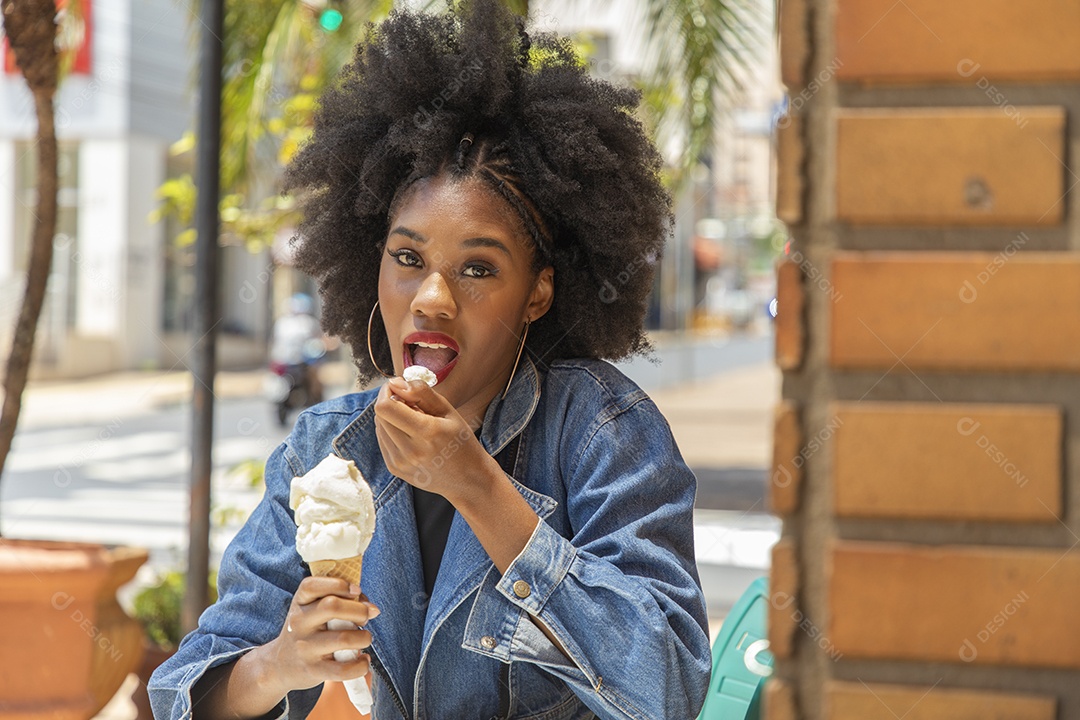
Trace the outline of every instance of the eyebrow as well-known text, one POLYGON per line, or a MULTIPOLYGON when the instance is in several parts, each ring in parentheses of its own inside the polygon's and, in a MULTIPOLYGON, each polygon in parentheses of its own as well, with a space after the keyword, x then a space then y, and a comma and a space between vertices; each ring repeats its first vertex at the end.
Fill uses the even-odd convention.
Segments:
MULTIPOLYGON (((480 236, 465 239, 461 243, 462 246, 467 248, 478 247, 490 247, 499 249, 509 257, 513 257, 505 244, 497 239, 485 236, 480 236)), ((398 234, 403 235, 420 244, 427 242, 427 238, 422 234, 412 229, 401 226, 397 226, 391 230, 390 235, 398 234)))

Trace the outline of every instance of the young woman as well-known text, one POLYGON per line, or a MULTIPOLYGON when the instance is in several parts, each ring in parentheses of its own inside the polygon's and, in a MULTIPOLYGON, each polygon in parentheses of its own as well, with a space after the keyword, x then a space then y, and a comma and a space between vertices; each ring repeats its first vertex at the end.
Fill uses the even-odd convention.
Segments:
POLYGON ((632 113, 638 94, 591 78, 564 38, 530 37, 494 0, 476 0, 443 17, 399 11, 369 33, 338 85, 323 97, 312 138, 287 171, 288 187, 301 191, 305 219, 298 236, 297 265, 320 281, 324 329, 351 343, 361 378, 390 377, 381 387, 326 402, 302 413, 291 435, 267 460, 265 498, 224 554, 219 576, 220 598, 149 685, 157 718, 305 717, 318 698, 320 682, 372 675, 376 720, 488 718, 690 720, 703 704, 710 668, 706 613, 694 560, 692 510, 696 485, 661 414, 643 391, 606 361, 649 349, 642 325, 654 264, 670 227, 670 200, 660 183, 661 160, 632 113), (376 532, 364 556, 363 590, 334 578, 312 577, 296 551, 288 484, 331 453, 355 462, 376 496, 376 532), (425 365, 437 375, 435 387, 399 377, 409 365, 425 365), (346 647, 364 652, 356 662, 336 662, 331 653, 346 647), (327 631, 330 618, 349 619, 357 630, 327 631))

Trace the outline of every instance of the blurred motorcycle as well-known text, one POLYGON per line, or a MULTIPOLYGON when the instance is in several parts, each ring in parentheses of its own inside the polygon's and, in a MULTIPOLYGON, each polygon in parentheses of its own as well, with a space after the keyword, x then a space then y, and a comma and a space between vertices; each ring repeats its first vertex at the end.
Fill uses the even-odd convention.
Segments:
POLYGON ((289 412, 293 410, 301 410, 322 401, 322 387, 316 375, 317 365, 326 354, 326 347, 321 340, 312 339, 305 343, 302 362, 294 363, 272 361, 263 384, 263 395, 274 405, 278 422, 283 427, 287 425, 289 412))

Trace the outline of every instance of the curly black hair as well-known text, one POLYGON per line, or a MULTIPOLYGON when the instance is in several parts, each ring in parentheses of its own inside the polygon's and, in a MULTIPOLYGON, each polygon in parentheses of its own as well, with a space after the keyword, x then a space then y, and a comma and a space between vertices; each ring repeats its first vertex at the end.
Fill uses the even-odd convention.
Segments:
MULTIPOLYGON (((323 301, 322 327, 351 345, 361 382, 371 380, 378 372, 367 356, 367 322, 377 296, 380 260, 393 210, 413 181, 446 172, 481 179, 514 209, 534 247, 534 270, 553 265, 555 289, 552 309, 530 327, 526 350, 541 363, 572 356, 618 360, 651 349, 642 327, 654 270, 672 226, 671 199, 661 181, 662 158, 633 113, 641 93, 593 78, 567 39, 550 34, 528 35, 521 20, 495 0, 465 0, 442 16, 397 9, 380 25, 371 25, 336 84, 322 95, 312 136, 285 171, 285 190, 297 190, 303 219, 294 238, 296 267, 317 279, 323 301)), ((393 367, 385 332, 373 333, 375 357, 380 367, 393 367)))

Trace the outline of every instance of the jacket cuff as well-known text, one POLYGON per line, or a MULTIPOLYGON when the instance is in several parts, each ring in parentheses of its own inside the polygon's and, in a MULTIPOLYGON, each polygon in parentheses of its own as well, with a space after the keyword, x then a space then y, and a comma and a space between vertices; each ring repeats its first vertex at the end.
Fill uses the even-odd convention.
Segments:
MULTIPOLYGON (((175 691, 155 690, 153 681, 148 689, 155 717, 167 717, 188 720, 193 717, 192 691, 196 685, 209 670, 236 660, 253 648, 243 648, 222 653, 210 657, 201 663, 191 665, 175 691), (169 699, 173 700, 171 707, 162 707, 169 699)), ((288 718, 290 711, 288 694, 274 707, 257 720, 280 720, 288 718)))
POLYGON ((496 589, 512 603, 533 615, 539 615, 548 599, 566 575, 577 554, 577 550, 570 541, 560 535, 541 518, 526 545, 510 565, 496 585, 496 589))

